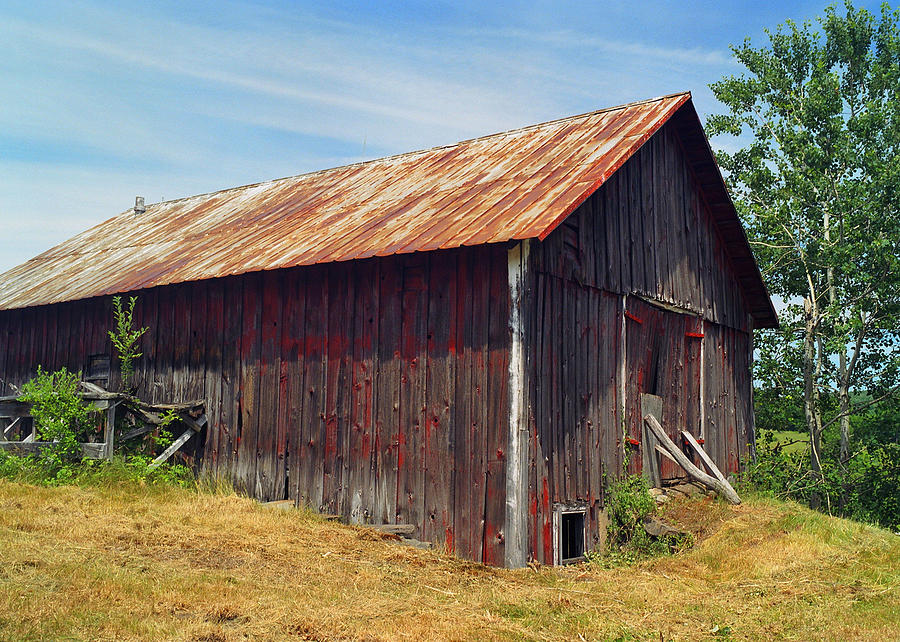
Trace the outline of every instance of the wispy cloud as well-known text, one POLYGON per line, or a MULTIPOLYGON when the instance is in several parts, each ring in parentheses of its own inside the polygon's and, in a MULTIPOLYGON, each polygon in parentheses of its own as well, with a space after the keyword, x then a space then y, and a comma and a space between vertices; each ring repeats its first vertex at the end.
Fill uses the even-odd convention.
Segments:
POLYGON ((0 239, 0 271, 129 206, 137 193, 153 201, 308 171, 370 157, 427 147, 703 84, 728 64, 727 52, 712 45, 675 46, 664 38, 607 38, 586 26, 577 28, 565 5, 542 29, 505 15, 499 5, 464 4, 435 7, 409 18, 400 5, 356 6, 247 3, 225 0, 215 5, 60 3, 44 6, 37 0, 6 9, 0 24, 0 116, 0 221, 16 221, 15 239, 0 239), (432 9, 444 17, 429 21, 432 9))
POLYGON ((671 65, 700 65, 716 67, 735 64, 728 49, 709 49, 701 47, 684 48, 680 47, 667 47, 648 44, 639 40, 608 39, 590 35, 571 29, 551 31, 528 30, 512 28, 500 29, 470 29, 461 33, 465 36, 494 39, 513 40, 529 43, 539 43, 566 50, 577 49, 634 58, 643 63, 671 65))

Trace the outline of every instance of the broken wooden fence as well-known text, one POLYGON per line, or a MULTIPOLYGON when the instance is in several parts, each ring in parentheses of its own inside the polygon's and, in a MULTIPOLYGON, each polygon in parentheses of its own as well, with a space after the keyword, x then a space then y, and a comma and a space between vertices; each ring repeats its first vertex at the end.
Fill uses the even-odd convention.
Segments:
MULTIPOLYGON (((81 399, 92 406, 92 410, 105 413, 102 442, 80 442, 83 458, 100 459, 111 459, 114 453, 116 420, 119 412, 130 414, 134 418, 135 428, 120 436, 120 441, 127 441, 144 435, 166 424, 165 414, 173 412, 177 415, 177 421, 186 428, 148 467, 155 468, 168 459, 201 430, 206 423, 205 404, 204 400, 167 404, 148 404, 135 397, 122 393, 110 392, 90 382, 81 382, 79 394, 81 399)), ((0 397, 0 449, 24 455, 39 453, 54 442, 38 441, 37 429, 31 414, 31 404, 20 400, 17 396, 0 397), (10 436, 20 436, 13 441, 10 436)))

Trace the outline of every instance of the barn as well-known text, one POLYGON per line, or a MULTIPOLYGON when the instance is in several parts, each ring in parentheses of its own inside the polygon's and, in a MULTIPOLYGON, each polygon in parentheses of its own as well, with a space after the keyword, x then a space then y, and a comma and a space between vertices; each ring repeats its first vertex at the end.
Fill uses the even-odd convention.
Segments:
MULTIPOLYGON (((356 523, 413 525, 418 539, 442 544, 464 557, 495 565, 522 566, 528 559, 556 564, 600 542, 604 499, 610 480, 625 471, 641 472, 642 394, 662 398, 662 426, 674 436, 686 428, 698 438, 722 471, 737 471, 754 435, 750 370, 753 329, 778 325, 774 310, 688 92, 597 111, 437 148, 130 209, 0 275, 0 380, 20 385, 37 369, 66 367, 116 388, 119 383, 109 339, 112 294, 138 295, 136 319, 147 328, 135 379, 138 395, 149 401, 204 399, 208 423, 197 450, 204 470, 229 477, 247 493, 264 500, 287 498, 356 523)), ((662 477, 678 477, 681 469, 664 462, 662 477)))

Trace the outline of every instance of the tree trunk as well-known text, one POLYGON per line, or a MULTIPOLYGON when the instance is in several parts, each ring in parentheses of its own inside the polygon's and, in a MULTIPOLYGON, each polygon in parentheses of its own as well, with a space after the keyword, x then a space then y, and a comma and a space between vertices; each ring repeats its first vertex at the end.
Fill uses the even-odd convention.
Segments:
MULTIPOLYGON (((821 477, 819 428, 817 400, 816 375, 817 357, 816 353, 815 318, 813 303, 809 298, 804 299, 805 329, 803 348, 804 409, 806 422, 810 437, 810 461, 811 469, 816 477, 821 477)), ((818 493, 813 493, 809 502, 815 509, 820 504, 818 493)))
POLYGON ((840 420, 840 454, 839 458, 841 463, 846 462, 849 456, 850 416, 851 406, 849 389, 849 385, 850 378, 848 369, 846 351, 840 351, 839 356, 838 387, 840 420))

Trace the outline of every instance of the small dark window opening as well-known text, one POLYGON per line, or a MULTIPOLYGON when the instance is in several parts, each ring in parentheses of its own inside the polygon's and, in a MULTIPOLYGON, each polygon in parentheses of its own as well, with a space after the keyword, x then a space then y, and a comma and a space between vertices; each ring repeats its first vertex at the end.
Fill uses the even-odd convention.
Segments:
POLYGON ((556 545, 554 564, 566 564, 580 561, 584 558, 586 542, 585 537, 586 515, 586 507, 578 506, 570 506, 557 505, 555 512, 554 524, 556 545))
POLYGON ((94 383, 104 386, 108 384, 110 375, 110 354, 94 354, 89 356, 88 361, 88 366, 86 370, 85 380, 94 383))
POLYGON ((584 556, 584 512, 563 513, 562 517, 560 543, 561 545, 561 561, 565 563, 570 561, 579 560, 584 556))

